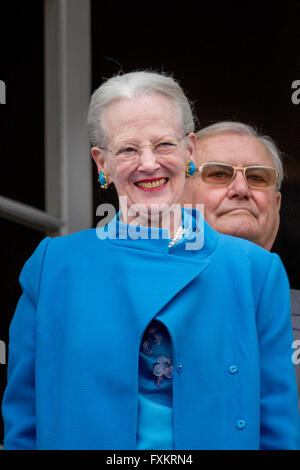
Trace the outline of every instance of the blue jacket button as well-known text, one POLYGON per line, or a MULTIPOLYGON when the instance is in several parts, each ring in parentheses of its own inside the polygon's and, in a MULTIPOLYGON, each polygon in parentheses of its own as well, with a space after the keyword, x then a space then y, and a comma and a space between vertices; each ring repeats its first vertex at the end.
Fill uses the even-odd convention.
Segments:
POLYGON ((178 373, 182 371, 182 367, 183 367, 181 363, 178 363, 177 366, 177 371, 178 373))
POLYGON ((246 421, 242 419, 238 420, 236 423, 236 427, 241 430, 245 428, 246 426, 246 421))
POLYGON ((238 372, 238 367, 235 363, 234 365, 231 365, 228 369, 229 373, 234 374, 238 372))

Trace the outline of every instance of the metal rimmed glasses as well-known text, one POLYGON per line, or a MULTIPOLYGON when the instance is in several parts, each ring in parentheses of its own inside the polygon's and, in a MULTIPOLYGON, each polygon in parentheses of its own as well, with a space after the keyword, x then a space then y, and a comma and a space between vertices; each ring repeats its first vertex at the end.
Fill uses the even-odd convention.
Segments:
POLYGON ((208 184, 226 187, 234 180, 238 171, 242 171, 245 181, 250 188, 264 188, 276 186, 278 178, 278 173, 275 168, 266 166, 254 165, 242 167, 220 162, 204 162, 199 166, 198 170, 201 175, 203 181, 208 184))
POLYGON ((167 135, 154 142, 148 144, 142 145, 136 143, 130 142, 121 142, 113 148, 98 147, 103 150, 108 151, 113 154, 116 159, 120 161, 138 161, 142 154, 144 148, 149 147, 151 148, 154 155, 158 158, 168 157, 172 157, 177 155, 180 149, 180 145, 182 141, 186 136, 186 135, 180 138, 176 136, 171 136, 167 135))

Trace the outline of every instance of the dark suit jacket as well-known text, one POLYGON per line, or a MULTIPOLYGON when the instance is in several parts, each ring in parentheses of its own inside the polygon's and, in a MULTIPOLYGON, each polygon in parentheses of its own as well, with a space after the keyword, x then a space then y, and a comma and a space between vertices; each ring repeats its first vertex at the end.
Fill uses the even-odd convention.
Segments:
POLYGON ((296 375, 297 384, 298 388, 298 398, 299 408, 300 410, 300 290, 291 289, 291 300, 292 322, 294 338, 294 341, 299 341, 299 344, 294 343, 295 350, 294 359, 296 375))

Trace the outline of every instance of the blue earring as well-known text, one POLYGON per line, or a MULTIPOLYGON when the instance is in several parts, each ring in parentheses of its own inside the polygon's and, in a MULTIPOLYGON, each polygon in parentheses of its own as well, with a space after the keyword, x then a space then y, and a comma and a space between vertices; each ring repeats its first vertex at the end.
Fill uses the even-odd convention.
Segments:
POLYGON ((194 162, 191 160, 190 160, 187 165, 186 168, 186 177, 191 178, 195 176, 197 171, 194 162))
POLYGON ((100 187, 103 189, 107 189, 108 185, 107 178, 104 172, 102 171, 100 171, 99 175, 99 179, 100 187))

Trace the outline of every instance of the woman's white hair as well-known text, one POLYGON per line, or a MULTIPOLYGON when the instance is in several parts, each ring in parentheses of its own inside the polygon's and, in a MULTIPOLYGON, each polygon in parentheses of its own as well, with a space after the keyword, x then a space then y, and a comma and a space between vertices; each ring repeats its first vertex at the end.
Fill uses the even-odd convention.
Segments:
POLYGON ((103 123, 103 115, 106 108, 110 103, 123 98, 134 98, 147 95, 158 94, 166 97, 174 102, 178 109, 179 114, 182 123, 183 135, 193 132, 195 127, 195 120, 192 110, 192 106, 179 84, 168 74, 149 71, 137 71, 124 74, 120 74, 112 77, 105 81, 92 95, 88 112, 87 123, 88 132, 91 145, 100 147, 106 145, 104 128, 103 123))
POLYGON ((195 134, 198 140, 201 138, 207 137, 218 134, 228 132, 234 133, 242 135, 251 136, 257 138, 265 147, 269 154, 278 173, 278 179, 276 189, 279 190, 281 186, 282 182, 284 178, 284 173, 282 161, 282 156, 280 151, 271 137, 264 135, 259 134, 257 130, 253 127, 249 125, 240 122, 228 121, 223 121, 208 126, 202 129, 195 134))

